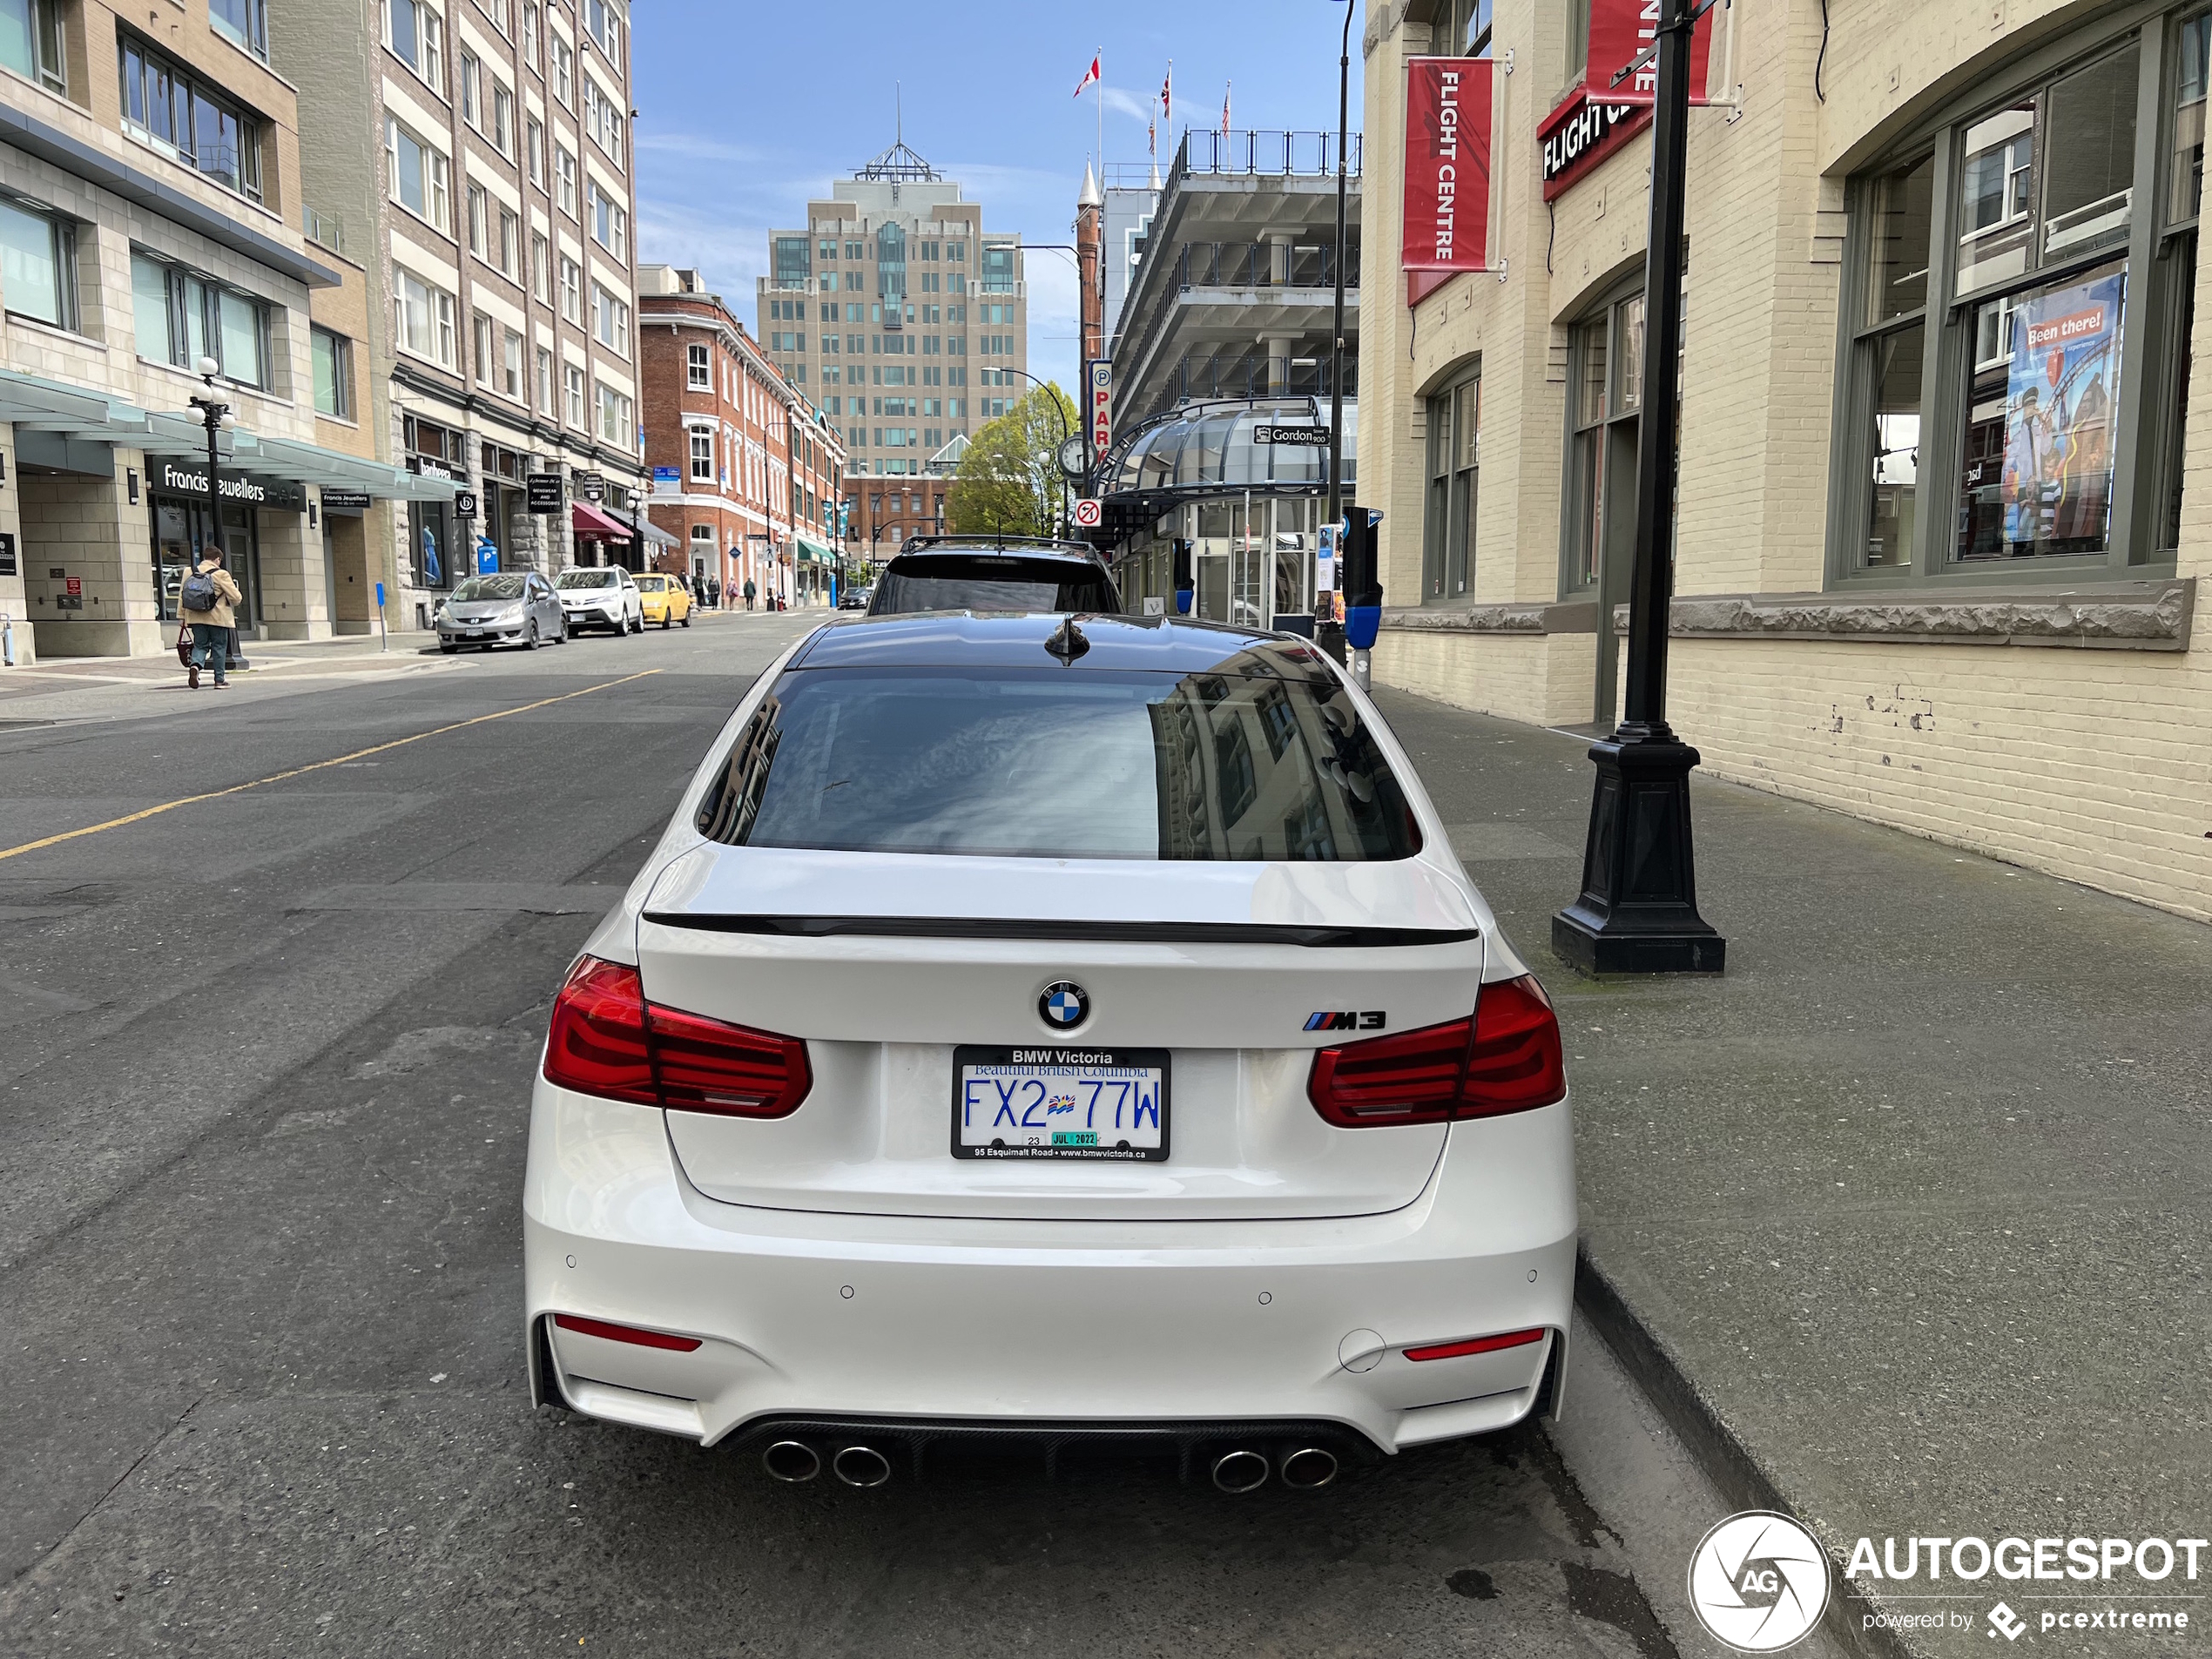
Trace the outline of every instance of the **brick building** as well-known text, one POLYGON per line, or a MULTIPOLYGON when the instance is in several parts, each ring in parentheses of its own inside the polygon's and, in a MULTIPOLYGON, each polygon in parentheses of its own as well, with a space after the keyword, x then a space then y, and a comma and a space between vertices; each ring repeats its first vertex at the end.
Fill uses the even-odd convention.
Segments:
MULTIPOLYGON (((1954 842, 2200 917, 2212 917, 2212 766, 2191 734, 2212 714, 2212 637, 2195 622, 2212 551, 2212 374, 2196 369, 2197 226, 2212 24, 2198 5, 2018 1, 1976 9, 1868 0, 1864 4, 1716 7, 1710 76, 1720 106, 1692 110, 1669 718, 1714 773, 1954 842)), ((1618 706, 1642 361, 1649 114, 1595 95, 1588 22, 1624 0, 1379 0, 1366 13, 1367 185, 1358 479, 1362 504, 1380 509, 1386 612, 1375 679, 1543 725, 1611 724, 1618 706), (1409 57, 1492 56, 1497 61, 1490 270, 1436 282, 1399 268, 1409 57)))
POLYGON ((714 573, 730 594, 740 594, 746 581, 794 604, 827 604, 842 559, 840 497, 845 456, 838 429, 791 384, 696 270, 646 265, 639 271, 639 332, 646 456, 654 471, 651 522, 674 539, 656 563, 663 570, 695 577, 714 573))

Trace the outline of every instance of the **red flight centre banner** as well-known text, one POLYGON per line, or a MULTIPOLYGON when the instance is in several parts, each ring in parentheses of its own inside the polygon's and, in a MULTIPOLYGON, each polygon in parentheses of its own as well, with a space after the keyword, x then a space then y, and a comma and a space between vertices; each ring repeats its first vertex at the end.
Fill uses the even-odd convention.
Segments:
MULTIPOLYGON (((1649 106, 1656 101, 1656 63, 1645 64, 1615 86, 1612 78, 1655 43, 1663 0, 1590 0, 1586 84, 1591 99, 1606 104, 1649 106)), ((1709 101, 1709 77, 1715 18, 1723 1, 1716 0, 1694 24, 1691 37, 1689 102, 1700 105, 1709 101)))
POLYGON ((1450 273, 1486 270, 1491 177, 1494 62, 1486 59, 1446 57, 1420 57, 1408 59, 1401 266, 1406 271, 1450 273))

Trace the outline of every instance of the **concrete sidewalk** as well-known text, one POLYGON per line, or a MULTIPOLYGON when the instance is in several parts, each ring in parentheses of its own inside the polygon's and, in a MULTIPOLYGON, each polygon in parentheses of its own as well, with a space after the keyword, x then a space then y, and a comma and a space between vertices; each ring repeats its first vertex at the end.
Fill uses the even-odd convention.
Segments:
MULTIPOLYGON (((1741 1502, 1777 1500, 1818 1531, 1841 1563, 1858 1537, 1981 1536, 2205 1537, 2212 1520, 2207 1199, 2212 1170, 2212 928, 1779 797, 1702 779, 1694 791, 1702 910, 1730 941, 1724 979, 1580 980, 1549 952, 1549 915, 1575 894, 1592 782, 1586 741, 1385 691, 1378 698, 1415 757, 1463 860, 1558 1002, 1575 1090, 1585 1257, 1583 1301, 1741 1502)), ((2196 1582, 1973 1581, 1860 1583, 1882 1606, 1966 1613, 1971 1628, 1905 1640, 1912 1651, 1988 1654, 1987 1612, 2001 1597, 2033 1624, 2048 1608, 2107 1606, 2121 1590, 2202 1597, 2212 1583, 2211 1552, 2196 1582)), ((2212 1600, 2162 1602, 2190 1611, 2190 1633, 2155 1650, 2201 1652, 2212 1600)), ((2130 1638, 2097 1635, 2065 1651, 2131 1651, 2130 1638)))

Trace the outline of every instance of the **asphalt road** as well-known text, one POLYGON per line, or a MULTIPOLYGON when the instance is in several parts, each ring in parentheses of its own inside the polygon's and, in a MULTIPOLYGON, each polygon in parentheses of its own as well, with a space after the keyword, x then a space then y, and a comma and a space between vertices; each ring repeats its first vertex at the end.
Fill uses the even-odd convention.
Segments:
POLYGON ((1581 1447, 1537 1429, 1410 1454, 1320 1494, 1229 1498, 1143 1465, 1048 1482, 1030 1469, 972 1472, 869 1492, 775 1486, 747 1459, 529 1407, 520 1325, 519 1197, 530 1076, 556 983, 603 903, 631 877, 689 773, 748 682, 809 621, 764 616, 313 690, 246 681, 223 697, 174 691, 155 713, 0 731, 0 850, 508 710, 532 707, 0 860, 0 1652, 48 1654, 1136 1654, 1672 1656, 1666 1552, 1642 1569, 1628 1515, 1680 1515, 1692 1537, 1720 1513, 1672 1465, 1627 1480, 1636 1424, 1585 1393, 1581 1447))

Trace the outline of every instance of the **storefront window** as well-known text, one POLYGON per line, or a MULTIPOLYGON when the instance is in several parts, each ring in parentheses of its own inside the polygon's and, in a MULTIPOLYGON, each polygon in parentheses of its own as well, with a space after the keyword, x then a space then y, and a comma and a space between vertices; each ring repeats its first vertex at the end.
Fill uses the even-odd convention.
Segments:
MULTIPOLYGON (((183 581, 212 543, 215 523, 203 502, 157 491, 151 495, 156 597, 159 617, 165 621, 185 620, 179 600, 183 581)), ((261 620, 259 601, 258 538, 255 510, 243 505, 226 505, 221 511, 221 535, 226 569, 241 589, 241 602, 233 609, 241 634, 255 634, 261 620)))
POLYGON ((2155 103, 2141 36, 2131 30, 2087 40, 2075 59, 1961 117, 1935 138, 1933 153, 1857 180, 1853 224, 1858 317, 1844 384, 1853 418, 1838 429, 1837 536, 1842 572, 1880 570, 1891 579, 1956 577, 2049 559, 2130 566, 2174 546, 2195 256, 2194 214, 2200 182, 2208 36, 2202 17, 2148 25, 2173 31, 2164 105, 2155 103), (2155 110, 2167 127, 2145 159, 2171 165, 2170 188, 2137 156, 2136 132, 2155 110), (1932 185, 1947 166, 1958 183, 1950 200, 1932 185), (2147 447, 2122 454, 2120 435, 2132 429, 2147 447), (2144 225, 2148 206, 2164 200, 2163 222, 2144 225))

